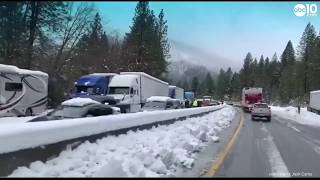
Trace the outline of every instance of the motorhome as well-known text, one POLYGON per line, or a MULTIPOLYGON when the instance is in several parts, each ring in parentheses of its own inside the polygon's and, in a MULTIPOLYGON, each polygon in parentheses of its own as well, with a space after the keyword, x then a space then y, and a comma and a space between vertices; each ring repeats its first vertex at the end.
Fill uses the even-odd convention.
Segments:
POLYGON ((0 116, 28 116, 43 113, 47 108, 48 82, 48 74, 40 71, 36 71, 21 69, 15 66, 7 65, 0 64, 0 116))
POLYGON ((136 112, 141 111, 142 106, 146 103, 147 98, 154 96, 168 96, 169 87, 168 83, 142 72, 121 72, 120 75, 114 76, 111 81, 109 85, 108 96, 114 98, 116 102, 116 106, 121 109, 121 113, 136 112))

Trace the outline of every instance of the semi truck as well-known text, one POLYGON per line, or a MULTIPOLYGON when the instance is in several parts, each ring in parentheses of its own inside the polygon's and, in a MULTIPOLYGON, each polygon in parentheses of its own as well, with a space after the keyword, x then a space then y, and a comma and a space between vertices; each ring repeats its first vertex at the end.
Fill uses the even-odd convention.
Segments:
POLYGON ((311 91, 310 94, 310 98, 309 105, 307 109, 312 112, 319 114, 320 114, 320 90, 316 90, 318 91, 311 91))
POLYGON ((188 91, 189 92, 184 92, 184 97, 186 101, 185 102, 185 107, 187 108, 191 107, 191 103, 192 103, 195 97, 194 92, 188 91))
POLYGON ((91 74, 85 75, 80 77, 75 83, 74 88, 69 98, 82 97, 101 96, 107 96, 108 86, 112 78, 116 75, 118 74, 114 73, 93 73, 91 74))
POLYGON ((177 99, 180 101, 181 107, 184 107, 184 89, 179 87, 170 85, 169 88, 169 93, 168 95, 170 98, 177 99))
POLYGON ((258 87, 244 87, 242 91, 242 98, 241 103, 242 107, 245 112, 251 112, 251 110, 254 104, 256 103, 263 102, 263 89, 258 87))
POLYGON ((24 69, 21 69, 15 66, 9 65, 0 64, 0 117, 9 116, 27 116, 39 114, 43 112, 47 109, 48 93, 48 74, 40 71, 36 71, 24 69))
POLYGON ((169 88, 169 84, 161 80, 151 76, 143 72, 121 72, 120 75, 114 76, 109 84, 108 96, 116 102, 115 106, 120 108, 121 113, 137 112, 140 111, 143 106, 146 102, 147 98, 154 96, 168 96, 169 88))

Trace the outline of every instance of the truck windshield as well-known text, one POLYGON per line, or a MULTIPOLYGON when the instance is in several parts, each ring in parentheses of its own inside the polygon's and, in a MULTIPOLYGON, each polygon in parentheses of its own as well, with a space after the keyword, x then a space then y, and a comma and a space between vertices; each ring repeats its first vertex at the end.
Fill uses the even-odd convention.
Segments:
POLYGON ((129 87, 110 87, 109 90, 108 94, 129 94, 129 87))
POLYGON ((255 104, 254 107, 257 108, 268 108, 268 105, 266 104, 255 104))
POLYGON ((94 92, 94 88, 91 86, 76 86, 76 93, 86 93, 93 94, 94 92))
POLYGON ((82 117, 82 116, 84 113, 84 109, 83 107, 71 106, 61 106, 54 111, 48 114, 48 116, 55 117, 72 118, 78 118, 82 117))

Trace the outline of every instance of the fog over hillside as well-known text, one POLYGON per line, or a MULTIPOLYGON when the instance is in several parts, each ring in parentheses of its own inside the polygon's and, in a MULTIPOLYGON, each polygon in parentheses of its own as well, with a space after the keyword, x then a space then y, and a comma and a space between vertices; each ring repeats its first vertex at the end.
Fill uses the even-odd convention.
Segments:
POLYGON ((233 71, 238 71, 240 68, 241 60, 240 63, 235 63, 227 58, 221 57, 211 52, 207 52, 203 50, 187 44, 180 42, 174 41, 170 41, 171 48, 170 53, 171 57, 168 60, 170 64, 168 67, 168 79, 170 83, 177 84, 183 79, 190 83, 193 77, 196 76, 200 79, 204 79, 209 71, 214 80, 222 67, 225 71, 229 67, 231 67, 233 71))
POLYGON ((204 50, 199 48, 198 49, 196 45, 189 45, 181 42, 175 41, 170 41, 171 48, 170 51, 171 56, 168 60, 170 61, 168 62, 174 62, 185 61, 192 64, 197 65, 205 66, 208 70, 217 72, 222 68, 226 70, 229 66, 233 69, 232 70, 238 71, 240 68, 243 62, 241 59, 239 61, 235 62, 235 60, 231 60, 226 58, 219 55, 214 52, 208 52, 204 50))

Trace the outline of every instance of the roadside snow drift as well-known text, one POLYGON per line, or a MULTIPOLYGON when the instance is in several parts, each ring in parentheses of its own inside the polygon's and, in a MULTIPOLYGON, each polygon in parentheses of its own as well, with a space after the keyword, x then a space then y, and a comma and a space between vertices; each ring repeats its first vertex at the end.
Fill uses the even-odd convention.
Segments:
POLYGON ((301 108, 300 110, 300 114, 298 114, 298 110, 297 107, 291 107, 293 106, 287 107, 283 107, 271 106, 271 110, 273 114, 277 115, 280 117, 285 119, 289 119, 298 123, 307 125, 316 126, 320 126, 320 115, 307 111, 307 108, 301 108))
POLYGON ((235 115, 235 108, 228 106, 218 111, 212 112, 204 116, 191 118, 168 125, 158 126, 160 127, 135 132, 130 131, 126 134, 115 136, 109 136, 98 140, 94 143, 85 142, 73 150, 69 149, 61 152, 59 156, 44 163, 39 161, 31 163, 29 167, 18 167, 9 177, 21 176, 62 177, 134 177, 138 176, 143 177, 174 176, 175 170, 180 166, 191 168, 196 157, 196 152, 198 152, 207 145, 209 141, 218 141, 218 133, 229 126, 235 115))
POLYGON ((110 115, 106 116, 59 120, 22 123, 6 124, 1 124, 0 129, 0 154, 3 153, 11 152, 23 149, 36 147, 63 141, 102 133, 122 129, 168 120, 202 113, 222 108, 225 106, 221 105, 219 106, 212 106, 197 108, 186 109, 170 110, 160 111, 144 112, 110 115))

